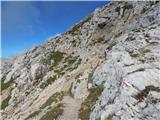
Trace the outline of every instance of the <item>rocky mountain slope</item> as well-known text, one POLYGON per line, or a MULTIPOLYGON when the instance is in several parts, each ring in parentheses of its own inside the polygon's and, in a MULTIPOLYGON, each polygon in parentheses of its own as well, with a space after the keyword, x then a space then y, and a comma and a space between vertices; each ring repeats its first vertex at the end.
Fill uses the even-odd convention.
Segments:
POLYGON ((160 2, 140 2, 111 2, 102 8, 98 8, 89 16, 75 25, 65 33, 54 38, 50 38, 47 42, 31 49, 25 53, 8 60, 2 60, 1 71, 1 107, 2 119, 7 120, 160 120, 160 37, 160 2))

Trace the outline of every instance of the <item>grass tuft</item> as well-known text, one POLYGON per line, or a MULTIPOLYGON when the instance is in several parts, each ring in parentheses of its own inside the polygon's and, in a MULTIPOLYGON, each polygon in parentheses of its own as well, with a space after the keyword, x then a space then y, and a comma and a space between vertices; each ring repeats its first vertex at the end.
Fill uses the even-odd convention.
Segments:
POLYGON ((42 83, 41 82, 40 88, 42 89, 46 88, 46 87, 54 82, 57 78, 58 77, 55 76, 51 77, 46 81, 42 83))
POLYGON ((79 111, 79 118, 82 120, 89 120, 89 118, 90 114, 93 109, 94 105, 95 105, 97 100, 98 100, 98 98, 101 94, 101 93, 103 90, 103 88, 99 87, 95 88, 93 88, 89 90, 90 92, 86 99, 84 101, 81 105, 81 107, 79 111))
POLYGON ((71 83, 71 85, 68 91, 68 93, 71 97, 75 97, 74 96, 72 92, 73 83, 71 83))
POLYGON ((38 115, 38 114, 42 111, 39 110, 35 111, 32 113, 26 118, 24 119, 27 120, 31 118, 33 118, 38 115))
POLYGON ((2 109, 4 110, 9 104, 9 101, 11 97, 10 94, 6 99, 2 101, 1 108, 2 109))
POLYGON ((42 117, 40 120, 56 120, 61 114, 62 116, 63 110, 63 104, 59 103, 61 104, 59 104, 50 110, 43 116, 42 117))
POLYGON ((48 99, 40 108, 43 109, 48 106, 50 106, 53 102, 56 103, 60 101, 62 101, 64 94, 63 92, 57 92, 50 97, 48 99))
POLYGON ((89 73, 88 78, 88 83, 92 83, 93 79, 93 76, 94 72, 90 72, 92 73, 89 73))

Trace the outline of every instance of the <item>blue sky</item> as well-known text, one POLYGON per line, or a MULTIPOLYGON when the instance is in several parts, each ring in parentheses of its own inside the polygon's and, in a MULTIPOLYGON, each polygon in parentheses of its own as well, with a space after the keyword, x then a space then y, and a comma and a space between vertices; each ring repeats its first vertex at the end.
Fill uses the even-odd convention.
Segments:
POLYGON ((34 46, 42 43, 48 39, 46 38, 48 38, 60 33, 64 33, 67 30, 74 24, 78 22, 86 16, 93 12, 95 8, 100 7, 106 4, 106 2, 104 1, 97 1, 91 2, 83 1, 76 2, 72 1, 68 2, 60 2, 52 1, 44 2, 46 1, 32 2, 34 1, 26 2, 22 1, 16 2, 8 2, 6 1, 1 3, 1 27, 2 57, 10 57, 15 55, 16 54, 24 52, 34 46))

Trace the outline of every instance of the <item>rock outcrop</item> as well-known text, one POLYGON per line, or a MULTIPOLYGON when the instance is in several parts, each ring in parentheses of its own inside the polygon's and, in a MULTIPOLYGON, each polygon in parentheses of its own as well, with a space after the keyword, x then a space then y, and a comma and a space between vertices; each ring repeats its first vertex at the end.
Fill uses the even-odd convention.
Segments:
POLYGON ((92 14, 72 27, 65 33, 54 38, 50 38, 47 42, 31 49, 25 53, 10 59, 3 59, 1 62, 1 82, 2 102, 1 107, 2 119, 7 120, 65 120, 147 120, 160 120, 160 1, 115 2, 111 2, 101 8, 97 8, 92 14))

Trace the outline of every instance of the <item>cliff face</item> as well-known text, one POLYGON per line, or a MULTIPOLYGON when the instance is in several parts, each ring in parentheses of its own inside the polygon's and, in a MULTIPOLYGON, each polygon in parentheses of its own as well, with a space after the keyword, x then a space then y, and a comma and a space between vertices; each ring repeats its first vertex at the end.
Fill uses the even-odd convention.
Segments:
POLYGON ((46 43, 35 47, 23 54, 9 60, 2 60, 1 71, 1 81, 2 103, 1 107, 2 118, 6 120, 51 120, 55 119, 62 120, 160 120, 160 47, 160 2, 112 2, 101 8, 98 8, 89 16, 75 25, 65 33, 54 38, 50 38, 46 43))

